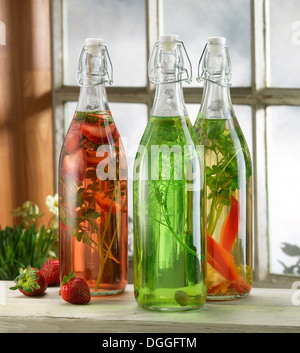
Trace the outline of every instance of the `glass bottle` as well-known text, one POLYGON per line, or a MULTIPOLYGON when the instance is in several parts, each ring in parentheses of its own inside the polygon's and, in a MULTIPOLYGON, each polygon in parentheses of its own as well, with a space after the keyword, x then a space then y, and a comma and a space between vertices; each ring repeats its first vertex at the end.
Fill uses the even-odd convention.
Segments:
POLYGON ((205 146, 207 214, 207 300, 231 300, 245 297, 249 294, 252 284, 252 163, 247 144, 233 109, 230 93, 231 67, 230 59, 226 42, 226 38, 221 37, 209 38, 203 53, 202 75, 199 80, 204 80, 204 87, 201 105, 194 127, 199 142, 205 146))
POLYGON ((183 44, 176 35, 163 35, 155 45, 149 63, 149 78, 156 86, 155 98, 149 120, 139 146, 134 165, 133 195, 134 207, 134 291, 137 304, 145 309, 163 311, 179 311, 196 309, 202 306, 206 298, 205 275, 205 255, 204 192, 203 181, 204 177, 203 154, 197 143, 196 137, 185 107, 181 81, 190 81, 191 72, 184 68, 183 57, 187 55, 183 44))
POLYGON ((124 291, 127 284, 128 259, 127 250, 127 161, 123 145, 108 104, 105 85, 106 82, 112 83, 112 68, 107 49, 102 39, 88 38, 82 48, 78 63, 77 76, 77 81, 80 88, 80 94, 76 110, 62 146, 59 163, 59 197, 60 279, 72 271, 76 275, 85 279, 89 285, 92 296, 98 296, 116 294, 124 291))

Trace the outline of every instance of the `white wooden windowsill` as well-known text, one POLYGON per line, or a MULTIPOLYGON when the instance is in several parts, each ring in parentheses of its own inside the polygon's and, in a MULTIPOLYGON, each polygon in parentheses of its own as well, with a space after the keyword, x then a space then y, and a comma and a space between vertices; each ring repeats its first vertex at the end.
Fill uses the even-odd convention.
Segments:
POLYGON ((226 302, 206 302, 200 310, 175 313, 151 312, 138 307, 134 298, 132 285, 128 285, 125 292, 121 295, 94 299, 87 305, 72 305, 67 303, 58 295, 59 287, 49 287, 44 295, 40 297, 26 297, 18 291, 8 290, 14 282, 2 281, 0 285, 0 333, 17 333, 21 332, 42 333, 64 333, 73 332, 83 333, 87 332, 102 333, 185 333, 218 332, 300 332, 300 306, 293 304, 292 299, 295 290, 288 289, 254 288, 248 298, 241 300, 226 302))

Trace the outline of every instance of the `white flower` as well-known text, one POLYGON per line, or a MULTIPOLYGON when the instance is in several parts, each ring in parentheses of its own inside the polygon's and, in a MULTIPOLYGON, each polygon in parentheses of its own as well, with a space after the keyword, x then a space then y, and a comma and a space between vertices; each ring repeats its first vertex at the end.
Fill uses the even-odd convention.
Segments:
POLYGON ((54 196, 48 195, 46 198, 46 204, 49 209, 49 211, 53 213, 54 215, 58 216, 58 195, 57 192, 54 196))

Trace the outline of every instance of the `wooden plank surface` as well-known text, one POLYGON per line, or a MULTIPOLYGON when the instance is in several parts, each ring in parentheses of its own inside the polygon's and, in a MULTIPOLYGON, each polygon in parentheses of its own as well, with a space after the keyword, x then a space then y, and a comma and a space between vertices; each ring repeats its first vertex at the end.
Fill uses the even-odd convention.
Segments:
POLYGON ((59 287, 49 287, 43 297, 26 297, 18 291, 12 291, 8 288, 14 283, 4 280, 0 285, 0 333, 6 333, 30 332, 49 333, 63 332, 82 333, 88 332, 99 333, 183 333, 228 332, 300 332, 300 306, 293 304, 292 298, 296 291, 285 289, 278 289, 254 288, 248 298, 241 300, 221 303, 206 302, 202 309, 193 311, 174 313, 151 312, 138 307, 134 298, 132 285, 127 286, 125 293, 114 297, 106 297, 94 299, 87 305, 80 306, 68 304, 58 296, 59 287))

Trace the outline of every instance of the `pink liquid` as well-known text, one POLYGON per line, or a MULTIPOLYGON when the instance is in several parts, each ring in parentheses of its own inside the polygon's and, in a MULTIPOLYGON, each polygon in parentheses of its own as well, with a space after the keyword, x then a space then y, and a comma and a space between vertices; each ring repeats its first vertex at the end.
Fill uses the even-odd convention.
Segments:
POLYGON ((90 287, 92 296, 114 294, 122 292, 127 284, 127 265, 128 261, 127 250, 128 219, 127 208, 127 170, 126 157, 119 134, 109 111, 85 114, 80 112, 75 114, 69 130, 66 136, 60 157, 59 188, 59 194, 60 212, 59 216, 60 228, 60 275, 61 279, 72 271, 76 275, 85 279, 90 287), (98 147, 102 148, 100 153, 98 147))

